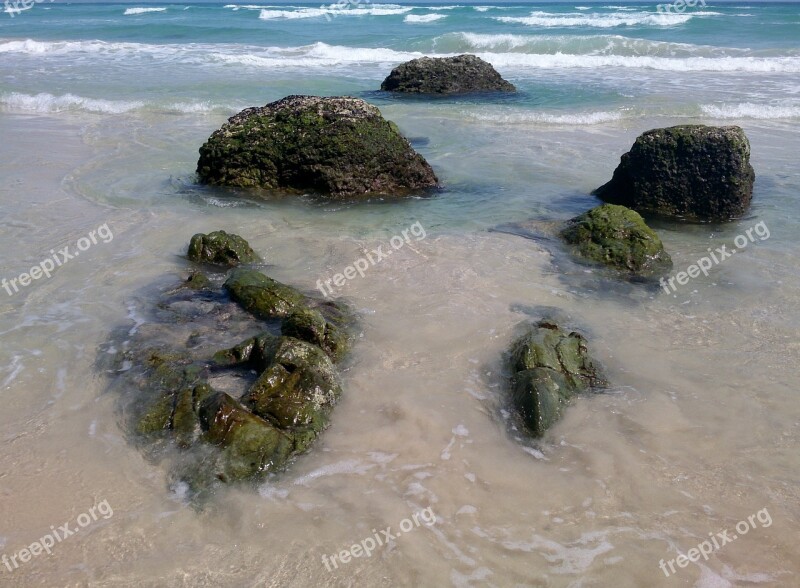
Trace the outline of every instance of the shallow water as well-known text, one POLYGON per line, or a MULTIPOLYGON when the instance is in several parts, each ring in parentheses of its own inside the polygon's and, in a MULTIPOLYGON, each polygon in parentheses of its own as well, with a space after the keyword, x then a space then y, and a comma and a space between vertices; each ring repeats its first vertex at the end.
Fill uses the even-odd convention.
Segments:
MULTIPOLYGON (((10 49, 2 64, 0 277, 11 278, 106 223, 114 236, 10 297, 0 289, 0 389, 4 409, 0 415, 0 554, 10 555, 105 500, 113 512, 11 573, 0 564, 3 586, 668 586, 793 586, 798 572, 800 406, 797 401, 798 319, 798 139, 796 113, 764 110, 797 83, 791 69, 767 73, 664 70, 636 67, 499 69, 524 90, 521 98, 501 101, 393 100, 371 93, 388 70, 384 61, 361 58, 335 68, 192 64, 193 57, 157 58, 115 48, 116 56, 88 49, 10 49), (179 279, 187 264, 181 257, 193 233, 221 228, 246 236, 276 279, 308 290, 418 221, 426 234, 341 289, 361 316, 361 336, 343 378, 345 392, 330 427, 307 456, 256 489, 230 489, 201 511, 187 504, 182 487, 170 486, 168 463, 152 464, 124 436, 117 399, 96 363, 99 350, 117 326, 134 329, 159 290, 179 279), (555 243, 522 237, 521 222, 565 219, 596 204, 589 191, 608 180, 621 155, 643 129, 685 122, 742 124, 751 140, 757 182, 749 217, 723 226, 654 223, 679 270, 763 220, 771 233, 670 296, 661 290, 617 283, 570 261, 555 243), (364 95, 400 126, 437 171, 445 187, 436 197, 391 203, 338 204, 257 199, 193 184, 198 147, 233 109, 293 93, 364 95), (586 333, 615 388, 577 401, 541 443, 521 443, 509 429, 501 400, 504 387, 502 355, 520 324, 550 307, 557 308, 586 333), (437 515, 434 526, 420 525, 374 553, 328 572, 322 559, 428 508, 437 515), (758 527, 667 579, 658 564, 767 508, 772 524, 758 527), (726 111, 716 120, 700 106, 712 103, 759 106, 726 111), (209 101, 211 108, 166 108, 209 101), (78 104, 66 95, 107 102, 78 104)), ((18 34, 41 43, 103 41, 166 44, 144 25, 60 30, 39 4, 1 29, 7 44, 18 34)), ((386 31, 439 26, 433 38, 448 34, 456 15, 427 24, 406 24, 402 15, 346 17, 304 28, 308 43, 363 38, 358 47, 425 45, 424 33, 399 33, 368 42, 368 19, 393 19, 386 31)), ((239 43, 253 43, 267 31, 276 47, 301 19, 259 19, 260 10, 226 9, 254 32, 239 43)), ((787 59, 798 44, 778 26, 772 40, 756 37, 718 47, 757 47, 770 59, 787 59)), ((618 31, 637 38, 685 38, 687 24, 618 31)), ((793 5, 757 13, 762 20, 791 18, 793 5)), ((213 41, 194 31, 183 42, 213 41)), ((522 17, 542 7, 508 9, 522 17)), ((120 6, 103 8, 123 19, 120 6)), ((534 47, 537 56, 558 53, 534 47)))

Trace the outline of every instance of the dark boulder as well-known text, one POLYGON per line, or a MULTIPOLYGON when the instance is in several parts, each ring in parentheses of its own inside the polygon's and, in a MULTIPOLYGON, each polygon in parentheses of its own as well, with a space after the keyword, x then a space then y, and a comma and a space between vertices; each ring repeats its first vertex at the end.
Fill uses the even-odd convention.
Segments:
POLYGON ((352 197, 368 195, 402 195, 436 186, 438 181, 432 169, 401 134, 395 124, 384 119, 377 108, 358 98, 338 97, 290 96, 262 107, 249 108, 230 118, 224 126, 213 133, 200 150, 197 172, 201 183, 239 187, 260 187, 268 189, 318 193, 335 197, 352 197))
POLYGON ((755 174, 750 162, 750 144, 743 130, 737 126, 716 127, 701 125, 684 125, 647 131, 639 136, 629 152, 624 154, 610 181, 593 192, 607 203, 624 205, 637 211, 693 221, 723 221, 743 216, 751 202, 755 174))
POLYGON ((491 64, 473 55, 465 55, 443 58, 424 57, 404 63, 393 69, 381 86, 381 90, 385 91, 422 94, 459 94, 489 92, 515 92, 516 88, 510 83, 504 80, 491 64))

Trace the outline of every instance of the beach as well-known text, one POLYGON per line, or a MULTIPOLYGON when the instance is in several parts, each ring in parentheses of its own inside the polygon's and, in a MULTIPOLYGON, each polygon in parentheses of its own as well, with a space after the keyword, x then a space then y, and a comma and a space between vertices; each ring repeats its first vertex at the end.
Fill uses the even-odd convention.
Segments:
POLYGON ((18 566, 0 564, 2 586, 670 586, 794 586, 798 572, 800 405, 797 400, 800 272, 797 267, 799 225, 800 11, 797 4, 710 4, 664 15, 653 5, 360 5, 344 9, 308 5, 66 4, 42 2, 14 16, 0 13, 0 223, 0 277, 11 281, 66 247, 81 253, 27 285, 0 291, 0 398, 0 555, 17 556, 18 566), (421 227, 403 246, 336 290, 359 316, 358 338, 341 375, 343 392, 328 429, 288 470, 250 486, 231 486, 199 509, 170 477, 169 462, 150 461, 127 433, 105 359, 115 352, 113 331, 137 332, 158 294, 184 276, 190 236, 221 229, 244 236, 263 259, 269 276, 307 292, 414 225, 421 227), (653 223, 679 272, 762 221, 770 233, 671 292, 615 280, 573 261, 559 244, 537 236, 536 224, 562 222, 600 203, 590 192, 607 181, 637 136, 648 129, 688 123, 740 125, 750 140, 756 179, 752 205, 744 217, 728 223, 653 223), (231 115, 293 94, 357 96, 377 106, 434 168, 442 187, 432 196, 355 202, 299 197, 270 198, 197 183, 198 148, 231 115), (604 393, 579 398, 544 438, 531 443, 512 428, 503 398, 508 383, 504 356, 520 322, 538 319, 546 309, 556 309, 585 334, 613 386, 604 393), (416 56, 473 53, 488 61, 519 90, 510 97, 421 98, 388 96, 377 89, 394 66, 416 56), (669 575, 659 566, 725 530, 738 537, 669 575), (390 527, 394 538, 333 568, 324 561, 390 527), (77 532, 24 563, 18 553, 68 521, 77 532), (436 516, 401 530, 401 523, 428 509, 436 516), (744 534, 735 529, 750 516, 753 522, 744 534))

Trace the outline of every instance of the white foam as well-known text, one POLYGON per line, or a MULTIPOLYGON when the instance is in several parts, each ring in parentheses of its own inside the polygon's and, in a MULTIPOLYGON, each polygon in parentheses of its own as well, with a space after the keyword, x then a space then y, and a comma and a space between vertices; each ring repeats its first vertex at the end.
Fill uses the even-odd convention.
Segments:
POLYGON ((694 12, 690 15, 644 13, 623 15, 619 14, 585 14, 577 13, 557 14, 535 11, 525 17, 491 17, 499 22, 521 24, 540 27, 583 27, 610 28, 622 26, 654 26, 665 27, 674 26, 685 23, 697 16, 711 13, 704 13, 694 12))
POLYGON ((396 5, 380 5, 380 7, 363 8, 359 7, 355 8, 349 8, 348 5, 341 6, 334 4, 327 7, 317 8, 302 8, 294 10, 274 10, 262 9, 259 15, 259 19, 265 20, 288 19, 286 20, 317 18, 327 16, 386 16, 404 14, 414 9, 411 7, 404 7, 396 5))
POLYGON ((169 51, 168 46, 158 46, 133 43, 112 43, 101 41, 37 41, 28 39, 21 41, 9 41, 0 43, 0 53, 18 53, 30 55, 63 55, 77 53, 131 53, 157 50, 161 51, 165 49, 169 51))
POLYGON ((574 8, 578 10, 584 11, 587 10, 591 10, 591 7, 585 6, 575 6, 574 8))
POLYGON ((447 15, 437 14, 426 14, 424 15, 408 15, 404 18, 404 22, 409 23, 427 23, 437 21, 442 19, 447 18, 447 15))
POLYGON ((564 114, 555 114, 543 112, 516 112, 504 114, 500 113, 465 113, 467 117, 480 121, 504 124, 517 124, 532 123, 559 125, 572 125, 579 126, 599 124, 620 120, 623 116, 622 112, 610 111, 588 112, 564 114))
POLYGON ((68 94, 57 96, 47 93, 32 95, 14 92, 0 95, 0 105, 4 110, 25 111, 43 113, 54 113, 68 111, 80 111, 109 114, 119 114, 140 108, 144 105, 142 101, 116 101, 100 99, 94 99, 68 94))
POLYGON ((273 6, 263 5, 246 5, 228 4, 222 8, 232 9, 236 11, 240 9, 253 10, 258 10, 262 9, 273 8, 273 6))
POLYGON ((747 49, 726 48, 644 39, 612 34, 582 35, 551 35, 485 34, 465 32, 446 33, 434 39, 434 47, 465 51, 490 50, 498 53, 508 51, 535 54, 612 55, 621 56, 657 56, 673 58, 694 57, 714 58, 749 54, 747 49))
MULTIPOLYGON (((631 39, 616 35, 604 37, 586 37, 577 41, 567 41, 567 36, 530 38, 524 35, 481 35, 470 33, 454 33, 463 36, 449 52, 434 53, 442 58, 465 52, 464 42, 473 43, 475 51, 467 49, 497 67, 520 69, 577 69, 624 68, 684 72, 708 72, 800 73, 800 60, 795 56, 751 56, 747 50, 726 49, 631 39)), ((36 41, 30 40, 0 42, 0 53, 42 56, 62 55, 67 56, 95 54, 100 57, 128 61, 134 55, 196 64, 221 63, 263 68, 301 68, 359 64, 364 65, 391 65, 423 56, 421 52, 376 48, 339 46, 319 42, 309 45, 293 47, 266 47, 220 44, 153 45, 132 43, 108 43, 100 41, 36 41)), ((452 33, 435 39, 443 45, 452 33)))
POLYGON ((607 67, 650 69, 663 71, 694 72, 712 71, 719 72, 754 72, 764 73, 771 72, 800 73, 800 60, 789 57, 763 58, 751 57, 721 57, 711 58, 701 57, 673 58, 641 56, 594 55, 494 53, 488 53, 479 55, 497 67, 539 68, 548 69, 579 69, 588 68, 593 69, 607 67))
POLYGON ((163 12, 168 9, 165 7, 156 7, 148 8, 141 7, 137 8, 129 8, 124 11, 123 15, 136 15, 148 13, 159 12, 163 12))
POLYGON ((771 105, 750 103, 726 104, 720 104, 700 105, 704 114, 717 119, 759 119, 763 120, 800 118, 800 105, 771 105))
POLYGON ((376 466, 375 464, 366 464, 358 460, 345 460, 321 467, 305 475, 298 478, 294 481, 294 485, 308 485, 308 483, 318 478, 334 475, 350 474, 363 475, 376 466))
POLYGON ((492 9, 496 8, 497 7, 489 6, 474 6, 473 9, 478 12, 486 12, 492 9))

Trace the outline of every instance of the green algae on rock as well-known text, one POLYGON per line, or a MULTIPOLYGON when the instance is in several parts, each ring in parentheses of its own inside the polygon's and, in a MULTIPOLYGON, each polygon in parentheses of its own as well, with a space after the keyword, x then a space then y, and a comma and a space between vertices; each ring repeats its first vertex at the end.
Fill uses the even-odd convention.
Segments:
POLYGON ((290 313, 282 325, 282 334, 309 342, 320 347, 336 362, 342 359, 349 349, 350 345, 350 338, 346 330, 338 325, 335 320, 329 320, 318 310, 310 308, 298 308, 290 313))
POLYGON ((258 318, 265 319, 287 316, 290 312, 304 303, 305 297, 295 289, 270 278, 255 270, 241 269, 235 269, 223 285, 230 294, 232 299, 239 303, 246 310, 258 318))
POLYGON ((399 132, 396 125, 384 119, 377 108, 358 98, 341 97, 290 96, 262 107, 249 108, 232 117, 201 146, 197 170, 200 183, 237 187, 258 187, 275 190, 308 191, 341 198, 372 195, 402 195, 436 186, 438 181, 431 167, 399 132))
POLYGON ((262 261, 245 239, 235 234, 230 234, 220 230, 205 234, 199 233, 194 235, 191 239, 187 254, 188 259, 195 262, 229 267, 233 267, 242 264, 258 263, 262 261))
MULTIPOLYGON (((124 351, 117 352, 116 364, 124 409, 136 439, 153 457, 173 456, 172 476, 187 483, 195 495, 202 494, 220 481, 228 483, 258 479, 268 473, 285 469, 293 457, 306 451, 329 423, 331 412, 342 392, 340 380, 332 359, 342 360, 350 346, 350 330, 354 319, 347 306, 307 296, 296 290, 251 270, 235 269, 230 273, 236 284, 245 285, 247 292, 239 301, 232 300, 234 288, 222 288, 204 280, 202 289, 181 287, 163 292, 161 301, 154 305, 151 318, 120 334, 124 351), (164 310, 176 305, 211 310, 207 312, 186 311, 181 317, 164 310), (255 304, 240 304, 251 299, 255 304), (269 310, 261 305, 268 300, 269 310)), ((113 340, 109 348, 118 348, 120 341, 113 340)))
POLYGON ((570 220, 560 234, 567 243, 574 245, 577 253, 586 259, 641 276, 651 276, 668 271, 672 266, 672 262, 659 237, 645 222, 638 213, 623 206, 609 204, 605 204, 594 208, 570 220))
POLYGON ((624 154, 610 181, 593 192, 607 203, 624 205, 637 211, 694 221, 724 221, 743 216, 751 202, 755 174, 750 162, 750 144, 743 130, 737 126, 718 127, 702 125, 683 125, 647 131, 638 137, 629 152, 624 154))
POLYGON ((524 335, 517 339, 511 346, 510 362, 512 371, 511 404, 523 427, 531 435, 538 438, 561 417, 571 398, 576 394, 608 386, 600 367, 589 355, 585 338, 577 332, 567 332, 551 321, 544 320, 530 326, 524 335))
POLYGON ((402 64, 393 69, 381 85, 381 90, 385 91, 420 94, 460 94, 486 92, 515 92, 516 88, 501 77, 491 64, 474 55, 466 54, 452 57, 440 58, 422 57, 402 64))

